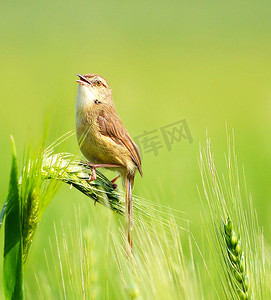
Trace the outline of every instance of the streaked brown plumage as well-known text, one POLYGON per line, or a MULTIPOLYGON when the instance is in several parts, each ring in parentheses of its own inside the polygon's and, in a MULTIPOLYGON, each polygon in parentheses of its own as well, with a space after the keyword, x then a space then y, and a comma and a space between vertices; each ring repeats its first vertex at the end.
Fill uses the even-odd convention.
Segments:
POLYGON ((79 83, 76 105, 76 128, 77 136, 80 148, 84 156, 92 163, 105 165, 109 168, 113 168, 119 172, 126 187, 127 230, 128 242, 132 248, 132 191, 136 169, 142 176, 141 160, 139 150, 137 146, 133 141, 120 119, 113 102, 112 97, 112 92, 107 82, 102 76, 95 74, 78 75, 80 79, 76 81, 79 83), (112 165, 119 166, 116 168, 112 165))

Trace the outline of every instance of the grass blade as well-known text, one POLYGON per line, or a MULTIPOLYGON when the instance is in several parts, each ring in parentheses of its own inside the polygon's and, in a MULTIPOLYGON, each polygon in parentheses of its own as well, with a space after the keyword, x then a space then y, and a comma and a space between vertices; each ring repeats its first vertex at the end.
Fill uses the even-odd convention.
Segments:
POLYGON ((19 194, 18 177, 18 167, 15 146, 13 138, 11 138, 12 148, 12 163, 10 177, 9 188, 6 206, 5 231, 4 252, 3 277, 3 283, 5 298, 8 299, 14 299, 18 300, 23 299, 23 272, 22 249, 22 236, 21 213, 21 206, 19 194))

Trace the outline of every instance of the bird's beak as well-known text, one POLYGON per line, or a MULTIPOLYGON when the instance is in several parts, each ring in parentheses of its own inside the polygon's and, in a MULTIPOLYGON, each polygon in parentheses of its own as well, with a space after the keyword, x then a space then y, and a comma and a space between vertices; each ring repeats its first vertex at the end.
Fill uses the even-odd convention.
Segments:
POLYGON ((83 75, 77 74, 76 74, 79 78, 80 79, 75 81, 77 82, 81 85, 87 85, 85 86, 89 85, 92 85, 91 82, 86 79, 83 75))

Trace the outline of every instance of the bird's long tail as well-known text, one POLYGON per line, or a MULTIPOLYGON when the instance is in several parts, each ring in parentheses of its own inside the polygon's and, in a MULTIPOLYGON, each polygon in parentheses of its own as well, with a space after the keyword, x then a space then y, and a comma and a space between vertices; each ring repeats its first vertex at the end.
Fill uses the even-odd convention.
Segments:
POLYGON ((126 198, 125 196, 126 204, 126 234, 128 242, 130 252, 132 253, 132 247, 133 245, 132 240, 133 220, 133 210, 132 193, 134 182, 134 175, 132 175, 128 174, 126 180, 126 198))

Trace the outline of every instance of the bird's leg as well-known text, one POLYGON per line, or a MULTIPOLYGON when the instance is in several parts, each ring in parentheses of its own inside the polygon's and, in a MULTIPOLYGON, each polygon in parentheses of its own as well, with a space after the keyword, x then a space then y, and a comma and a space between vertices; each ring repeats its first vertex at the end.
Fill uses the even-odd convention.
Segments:
POLYGON ((111 182, 113 185, 114 189, 116 189, 118 185, 114 183, 116 182, 115 181, 119 178, 120 178, 120 175, 117 176, 111 180, 111 182))
POLYGON ((120 175, 117 176, 113 179, 111 181, 113 184, 119 177, 120 179, 120 175))
POLYGON ((97 176, 96 175, 96 168, 94 167, 92 167, 92 174, 89 181, 93 181, 96 180, 97 176))
POLYGON ((121 165, 111 164, 96 164, 89 162, 87 162, 88 165, 95 168, 106 168, 117 167, 121 167, 121 165))
MULTIPOLYGON (((90 179, 90 181, 92 181, 96 180, 97 176, 96 175, 96 168, 108 168, 117 167, 121 167, 120 165, 110 164, 96 164, 88 162, 88 165, 92 167, 92 175, 90 179)), ((119 175, 116 177, 111 181, 115 189, 116 187, 117 189, 117 185, 113 183, 121 176, 119 175)))
MULTIPOLYGON (((120 165, 112 164, 97 164, 89 162, 83 163, 85 162, 80 163, 83 165, 87 165, 86 164, 92 168, 92 174, 89 180, 89 182, 92 181, 96 180, 97 176, 96 173, 96 168, 106 168, 121 167, 120 165)), ((120 176, 120 175, 118 176, 111 181, 114 185, 114 183, 120 176)), ((115 185, 114 186, 115 188, 115 185)))

